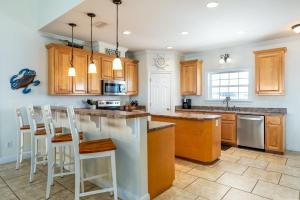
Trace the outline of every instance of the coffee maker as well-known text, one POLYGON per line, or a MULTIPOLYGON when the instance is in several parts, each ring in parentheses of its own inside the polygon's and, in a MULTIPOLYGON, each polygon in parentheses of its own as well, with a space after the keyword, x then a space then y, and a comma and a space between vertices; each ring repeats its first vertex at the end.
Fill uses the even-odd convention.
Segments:
POLYGON ((192 104, 192 100, 191 99, 183 98, 182 101, 182 109, 191 109, 192 104))

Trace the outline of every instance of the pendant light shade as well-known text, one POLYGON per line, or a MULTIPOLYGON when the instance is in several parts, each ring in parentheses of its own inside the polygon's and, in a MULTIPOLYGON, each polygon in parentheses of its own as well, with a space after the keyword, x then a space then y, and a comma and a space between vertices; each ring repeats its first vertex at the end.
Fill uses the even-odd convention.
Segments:
POLYGON ((113 0, 113 2, 116 6, 116 15, 117 13, 116 21, 116 49, 115 51, 116 57, 113 61, 113 68, 111 69, 116 70, 122 70, 122 64, 119 53, 118 46, 119 48, 118 33, 118 17, 119 19, 118 14, 118 6, 123 2, 120 0, 113 0))
POLYGON ((88 67, 88 73, 94 74, 97 73, 97 69, 95 63, 94 64, 93 51, 93 34, 92 36, 93 31, 92 29, 93 19, 96 15, 93 13, 87 13, 87 14, 90 18, 91 19, 90 23, 91 29, 91 39, 90 37, 91 52, 90 63, 88 67))
POLYGON ((73 45, 74 41, 73 43, 74 37, 74 30, 73 30, 76 25, 77 24, 71 23, 69 23, 69 27, 70 25, 72 29, 72 50, 71 57, 70 66, 68 72, 68 76, 72 77, 76 76, 76 71, 73 64, 73 60, 74 54, 73 49, 73 45))
POLYGON ((122 70, 122 63, 120 58, 116 57, 115 59, 114 57, 113 64, 113 70, 122 70))
POLYGON ((299 34, 300 32, 300 24, 295 24, 297 25, 292 26, 292 28, 294 31, 294 32, 299 34))

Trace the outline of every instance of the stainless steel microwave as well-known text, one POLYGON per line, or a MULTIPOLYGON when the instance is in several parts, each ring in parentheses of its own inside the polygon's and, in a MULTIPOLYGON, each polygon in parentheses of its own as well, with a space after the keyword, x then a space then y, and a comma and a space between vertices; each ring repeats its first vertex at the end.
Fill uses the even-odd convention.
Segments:
POLYGON ((126 83, 125 81, 121 81, 113 80, 115 81, 106 80, 102 80, 103 95, 126 95, 126 83))

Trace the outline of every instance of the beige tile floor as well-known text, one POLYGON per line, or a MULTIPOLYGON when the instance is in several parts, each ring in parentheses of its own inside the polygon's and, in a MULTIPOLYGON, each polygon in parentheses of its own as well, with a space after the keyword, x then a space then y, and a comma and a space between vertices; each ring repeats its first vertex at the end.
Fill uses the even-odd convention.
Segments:
MULTIPOLYGON (((277 155, 251 150, 232 147, 223 151, 219 161, 210 165, 204 165, 176 158, 176 178, 171 188, 154 199, 157 200, 202 200, 206 199, 216 200, 220 199, 227 200, 264 200, 268 199, 281 200, 299 200, 300 182, 300 153, 296 152, 288 152, 284 155, 277 155)), ((46 166, 39 166, 33 183, 28 183, 29 166, 29 162, 25 161, 19 170, 15 170, 15 163, 12 163, 0 165, 0 200, 39 200, 44 199, 45 195, 47 170, 46 166)), ((63 178, 57 177, 51 194, 50 199, 55 200, 70 200, 74 199, 74 176, 66 176, 63 178)), ((113 198, 108 194, 100 194, 81 199, 90 200, 110 200, 113 198)), ((86 190, 92 190, 97 187, 91 183, 86 183, 86 190)))

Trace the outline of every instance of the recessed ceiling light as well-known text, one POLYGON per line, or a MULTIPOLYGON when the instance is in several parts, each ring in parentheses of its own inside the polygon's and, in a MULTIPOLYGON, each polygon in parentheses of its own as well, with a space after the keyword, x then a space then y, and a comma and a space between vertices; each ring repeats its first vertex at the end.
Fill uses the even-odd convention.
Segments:
POLYGON ((295 31, 293 32, 300 33, 300 24, 299 24, 292 26, 292 29, 295 31))
POLYGON ((173 47, 172 46, 168 46, 167 49, 173 49, 173 47))
POLYGON ((131 33, 131 31, 123 31, 123 34, 126 35, 130 35, 131 33))
POLYGON ((215 2, 211 2, 207 3, 206 7, 209 8, 214 8, 218 6, 219 4, 220 3, 213 1, 215 2))
POLYGON ((190 33, 188 32, 184 31, 180 33, 183 35, 188 35, 190 33))

